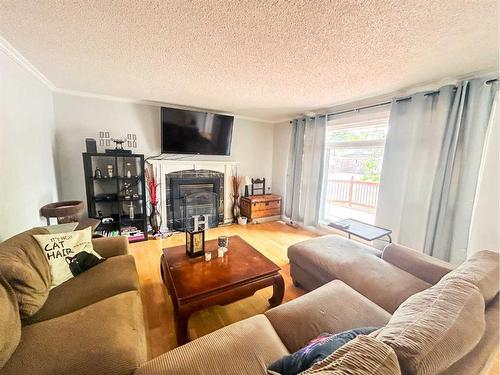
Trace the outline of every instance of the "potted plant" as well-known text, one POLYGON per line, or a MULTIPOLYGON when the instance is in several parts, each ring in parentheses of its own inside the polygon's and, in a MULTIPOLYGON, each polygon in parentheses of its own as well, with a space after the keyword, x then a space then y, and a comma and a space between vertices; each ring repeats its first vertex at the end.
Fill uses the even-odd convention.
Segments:
POLYGON ((149 217, 150 224, 152 228, 154 237, 161 234, 160 230, 162 222, 162 218, 157 206, 159 202, 157 192, 158 194, 158 190, 159 184, 157 180, 151 164, 146 164, 145 171, 146 185, 149 197, 151 211, 149 217))

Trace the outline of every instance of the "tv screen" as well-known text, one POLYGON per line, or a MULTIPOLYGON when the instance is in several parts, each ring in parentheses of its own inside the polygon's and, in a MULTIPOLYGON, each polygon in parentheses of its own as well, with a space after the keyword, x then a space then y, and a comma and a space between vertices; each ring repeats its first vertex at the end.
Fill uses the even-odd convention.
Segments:
POLYGON ((234 117, 230 116, 197 111, 190 111, 178 109, 161 107, 162 145, 162 153, 177 154, 227 155, 230 155, 233 121, 234 117))

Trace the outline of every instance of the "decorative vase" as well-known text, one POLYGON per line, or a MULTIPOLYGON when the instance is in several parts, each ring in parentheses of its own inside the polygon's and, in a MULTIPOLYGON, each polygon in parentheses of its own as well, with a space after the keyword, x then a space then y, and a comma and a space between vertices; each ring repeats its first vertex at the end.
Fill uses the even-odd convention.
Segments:
POLYGON ((153 232, 153 235, 156 235, 160 233, 160 230, 162 222, 161 214, 160 213, 157 209, 156 205, 151 204, 151 212, 149 218, 150 224, 152 228, 153 232))
POLYGON ((238 222, 237 219, 240 215, 239 198, 239 194, 237 195, 233 195, 233 209, 232 207, 233 215, 233 222, 236 223, 238 222))

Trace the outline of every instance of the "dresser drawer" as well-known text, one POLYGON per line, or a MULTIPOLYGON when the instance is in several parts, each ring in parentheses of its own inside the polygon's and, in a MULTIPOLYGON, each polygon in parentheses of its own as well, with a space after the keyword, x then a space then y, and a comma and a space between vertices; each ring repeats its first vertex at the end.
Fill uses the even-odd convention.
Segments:
POLYGON ((253 202, 252 205, 252 211, 259 211, 276 209, 280 210, 281 203, 278 199, 274 201, 258 202, 253 202))
POLYGON ((275 209, 262 210, 256 211, 252 211, 251 215, 251 219, 258 218, 273 216, 280 215, 280 208, 273 208, 275 209))

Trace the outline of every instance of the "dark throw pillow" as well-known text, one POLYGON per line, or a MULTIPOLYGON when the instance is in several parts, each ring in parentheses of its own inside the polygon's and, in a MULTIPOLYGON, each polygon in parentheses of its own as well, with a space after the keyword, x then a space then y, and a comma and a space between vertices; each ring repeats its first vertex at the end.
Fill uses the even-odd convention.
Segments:
POLYGON ((366 327, 346 331, 336 334, 323 333, 311 341, 304 347, 292 354, 288 355, 273 363, 268 368, 268 370, 284 375, 294 375, 306 370, 315 363, 323 360, 342 346, 359 335, 367 335, 379 328, 374 327, 366 327))

